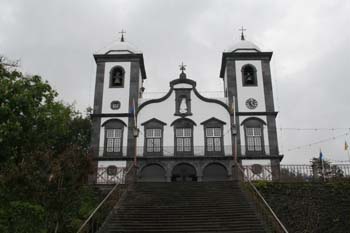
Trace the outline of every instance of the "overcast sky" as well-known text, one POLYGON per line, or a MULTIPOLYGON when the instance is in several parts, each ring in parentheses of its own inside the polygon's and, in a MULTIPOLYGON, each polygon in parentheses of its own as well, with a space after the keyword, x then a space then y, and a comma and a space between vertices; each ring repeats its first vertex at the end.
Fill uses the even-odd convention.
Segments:
POLYGON ((95 64, 92 54, 120 37, 118 33, 121 29, 127 30, 126 39, 143 51, 148 79, 145 84, 147 91, 167 91, 171 80, 179 76, 178 65, 183 61, 187 66, 187 77, 196 80, 200 91, 223 91, 223 86, 219 74, 222 52, 231 47, 239 38, 239 28, 243 26, 247 28, 246 39, 252 41, 265 50, 274 52, 271 64, 273 79, 275 104, 279 113, 277 120, 280 150, 285 156, 283 163, 308 163, 311 158, 317 156, 321 148, 326 159, 337 160, 349 160, 348 154, 344 150, 345 139, 350 143, 350 136, 345 134, 350 132, 350 77, 349 73, 350 59, 350 1, 338 0, 318 1, 278 1, 222 0, 218 1, 200 0, 195 1, 181 0, 171 1, 131 0, 0 0, 0 53, 12 59, 21 59, 21 69, 24 73, 41 75, 45 79, 60 93, 59 98, 68 103, 75 103, 78 109, 84 110, 87 106, 92 106, 95 74, 95 64), (286 128, 341 128, 336 130, 292 130, 286 128), (332 137, 336 139, 298 149, 294 148, 332 137))

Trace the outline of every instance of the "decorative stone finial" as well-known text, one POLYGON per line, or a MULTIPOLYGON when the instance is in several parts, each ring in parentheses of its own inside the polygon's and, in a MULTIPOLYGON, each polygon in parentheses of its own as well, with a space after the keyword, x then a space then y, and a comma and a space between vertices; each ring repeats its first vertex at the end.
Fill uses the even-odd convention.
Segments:
POLYGON ((179 78, 182 79, 186 79, 186 74, 184 72, 186 69, 186 65, 183 64, 183 61, 180 66, 179 65, 181 72, 179 78))
POLYGON ((238 30, 241 31, 241 40, 245 40, 244 33, 244 31, 246 31, 245 27, 244 29, 242 25, 241 29, 238 30))
POLYGON ((124 42, 124 34, 127 32, 122 29, 122 31, 118 33, 122 34, 121 35, 121 40, 119 41, 124 42))

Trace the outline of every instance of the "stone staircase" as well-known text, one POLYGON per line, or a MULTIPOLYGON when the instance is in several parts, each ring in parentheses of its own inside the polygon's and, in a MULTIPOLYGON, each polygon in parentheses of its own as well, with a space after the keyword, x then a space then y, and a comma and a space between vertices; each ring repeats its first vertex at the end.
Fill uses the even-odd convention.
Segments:
POLYGON ((265 232, 264 228, 261 222, 258 218, 254 209, 240 189, 239 183, 230 181, 232 182, 206 182, 198 183, 194 182, 180 183, 137 183, 133 191, 129 191, 119 207, 114 209, 104 225, 100 232, 196 232, 200 233, 209 232, 234 232, 245 233, 250 232, 254 233, 265 232))

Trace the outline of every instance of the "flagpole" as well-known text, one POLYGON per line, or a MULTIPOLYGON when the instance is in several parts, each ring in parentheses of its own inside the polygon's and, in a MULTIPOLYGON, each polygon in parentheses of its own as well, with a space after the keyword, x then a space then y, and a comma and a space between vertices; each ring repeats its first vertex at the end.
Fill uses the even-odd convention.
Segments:
POLYGON ((320 150, 320 154, 319 158, 321 163, 321 171, 323 179, 324 182, 325 180, 324 165, 323 159, 323 155, 321 149, 320 150))
POLYGON ((135 99, 133 99, 133 114, 134 120, 133 135, 135 139, 134 152, 134 166, 137 167, 137 139, 139 132, 138 128, 137 127, 137 117, 136 110, 135 99))

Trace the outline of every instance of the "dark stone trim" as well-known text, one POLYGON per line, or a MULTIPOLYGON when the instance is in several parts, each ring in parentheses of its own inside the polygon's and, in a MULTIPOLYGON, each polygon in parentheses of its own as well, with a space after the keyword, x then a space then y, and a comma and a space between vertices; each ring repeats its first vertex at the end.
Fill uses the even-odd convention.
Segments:
POLYGON ((170 127, 171 126, 176 125, 178 122, 183 121, 187 121, 191 123, 191 124, 196 126, 196 124, 192 119, 186 118, 179 118, 175 120, 171 123, 170 127))
MULTIPOLYGON (((231 161, 233 160, 233 156, 212 156, 208 157, 202 156, 164 156, 166 157, 160 156, 155 156, 153 157, 137 157, 138 162, 139 161, 160 161, 185 160, 192 161, 209 160, 207 159, 216 160, 226 160, 231 161)), ((240 156, 239 154, 238 159, 241 160, 250 160, 265 159, 274 160, 272 159, 277 159, 281 161, 283 159, 284 155, 280 155, 250 156, 240 156)), ((133 161, 133 157, 103 157, 97 156, 99 157, 94 157, 93 160, 98 161, 133 161)))
POLYGON ((193 86, 193 88, 196 87, 196 82, 194 80, 188 79, 176 79, 170 82, 170 86, 172 87, 177 84, 184 83, 189 84, 193 86))
POLYGON ((280 161, 283 159, 284 155, 251 155, 247 156, 238 156, 238 159, 241 160, 260 160, 258 159, 262 160, 264 159, 268 160, 272 160, 276 159, 280 161))
POLYGON ((119 123, 124 125, 126 128, 127 126, 122 120, 118 119, 110 119, 106 121, 102 124, 102 128, 103 127, 107 124, 109 124, 115 122, 119 122, 119 123))
POLYGON ((270 67, 269 61, 262 61, 261 63, 262 67, 262 71, 264 88, 264 93, 266 109, 267 112, 274 112, 274 105, 273 94, 272 83, 270 67))
POLYGON ((93 55, 96 62, 96 63, 103 62, 114 62, 127 61, 129 62, 133 60, 139 62, 141 73, 142 79, 146 79, 147 78, 145 68, 143 56, 142 52, 137 54, 95 54, 93 55))
POLYGON ((97 62, 96 75, 95 89, 94 102, 93 113, 95 114, 99 114, 102 112, 102 108, 104 84, 105 62, 99 62, 98 64, 97 62))
POLYGON ((276 121, 274 116, 267 116, 267 123, 268 137, 270 149, 270 153, 274 154, 278 154, 279 152, 278 145, 278 141, 276 125, 276 121))
POLYGON ((255 117, 248 117, 250 118, 246 118, 246 119, 242 121, 241 125, 245 124, 247 122, 245 121, 254 120, 259 121, 261 124, 266 125, 266 122, 259 118, 255 117))
POLYGON ((222 106, 227 110, 230 115, 232 115, 234 114, 230 112, 229 106, 228 106, 223 102, 219 100, 215 99, 207 98, 203 96, 199 93, 195 87, 195 81, 189 79, 185 79, 181 80, 179 79, 175 79, 177 80, 173 80, 170 85, 171 87, 167 94, 164 96, 160 98, 156 99, 152 99, 145 102, 141 104, 138 108, 137 112, 138 112, 143 108, 148 105, 153 103, 157 103, 162 102, 169 98, 172 93, 174 89, 173 87, 175 84, 184 83, 190 84, 194 86, 192 90, 199 99, 205 102, 214 103, 218 104, 222 106))
POLYGON ((226 123, 225 122, 218 119, 214 117, 213 117, 209 119, 204 121, 201 123, 199 124, 203 125, 210 122, 215 121, 220 123, 221 124, 225 125, 226 123))
MULTIPOLYGON (((234 109, 237 113, 238 109, 237 92, 237 87, 236 70, 235 61, 230 59, 227 63, 227 67, 224 69, 227 69, 227 73, 226 77, 227 81, 227 94, 229 106, 233 106, 233 98, 237 99, 236 100, 234 104, 235 104, 234 109)), ((231 142, 232 146, 233 144, 232 150, 232 154, 235 154, 235 151, 237 151, 237 155, 239 155, 241 149, 240 144, 239 118, 237 114, 235 120, 233 114, 231 114, 230 120, 232 133, 231 142)))
POLYGON ((214 103, 218 104, 222 106, 227 110, 230 115, 233 115, 230 110, 228 105, 227 105, 223 102, 219 100, 215 99, 208 98, 203 96, 198 92, 196 88, 193 88, 193 91, 197 97, 201 100, 205 102, 214 103))
POLYGON ((230 53, 234 53, 238 51, 243 50, 247 51, 248 49, 248 51, 261 52, 260 50, 253 48, 239 48, 234 50, 230 53))
POLYGON ((224 52, 222 56, 222 60, 221 64, 220 75, 221 78, 224 78, 227 60, 266 60, 270 61, 273 53, 271 52, 248 52, 236 53, 224 52))
MULTIPOLYGON (((140 79, 139 75, 141 67, 139 62, 133 61, 132 63, 131 61, 130 76, 129 98, 129 109, 132 109, 132 107, 135 101, 135 111, 137 111, 138 105, 139 95, 140 79)), ((136 143, 137 137, 134 136, 134 131, 137 126, 135 124, 134 115, 132 114, 131 113, 128 119, 128 124, 127 131, 128 129, 127 140, 127 156, 134 156, 136 152, 136 143)))
POLYGON ((106 54, 110 54, 112 52, 128 52, 132 54, 136 54, 132 51, 128 50, 110 50, 105 53, 106 54))
MULTIPOLYGON (((100 137, 101 123, 101 118, 95 118, 93 119, 92 120, 92 128, 90 144, 91 148, 99 148, 100 137)), ((97 152, 96 155, 98 154, 97 152)))
POLYGON ((269 115, 273 116, 277 116, 278 112, 236 112, 236 116, 254 116, 258 115, 263 116, 269 116, 269 115))
POLYGON ((141 123, 142 126, 152 122, 157 122, 159 124, 163 125, 167 125, 167 124, 155 118, 153 118, 145 122, 141 123))
POLYGON ((103 117, 128 117, 131 115, 128 113, 103 113, 99 114, 90 114, 91 119, 92 118, 103 117))
POLYGON ((138 107, 137 112, 138 114, 142 108, 150 104, 155 103, 163 102, 164 101, 168 98, 169 98, 173 90, 173 88, 170 88, 170 89, 166 95, 160 98, 156 99, 152 99, 143 103, 138 107))

